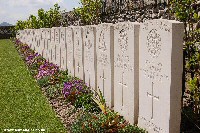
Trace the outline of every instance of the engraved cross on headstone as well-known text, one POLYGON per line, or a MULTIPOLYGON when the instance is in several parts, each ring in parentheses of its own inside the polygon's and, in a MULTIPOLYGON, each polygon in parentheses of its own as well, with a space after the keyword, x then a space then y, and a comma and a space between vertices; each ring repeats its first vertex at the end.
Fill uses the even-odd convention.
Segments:
POLYGON ((124 83, 124 71, 122 74, 122 81, 120 83, 119 81, 119 85, 123 86, 122 87, 122 107, 123 105, 123 95, 124 87, 127 88, 128 87, 127 84, 124 83))
POLYGON ((77 69, 78 67, 78 73, 80 69, 80 66, 78 62, 77 69))
POLYGON ((106 79, 104 75, 104 70, 103 72, 103 76, 100 76, 100 77, 103 81, 103 94, 104 96, 104 91, 105 87, 104 89, 105 85, 105 81, 106 79))
POLYGON ((154 83, 152 81, 152 93, 147 92, 147 96, 148 96, 152 99, 152 112, 151 119, 153 119, 153 114, 154 106, 154 102, 153 101, 155 100, 159 100, 159 96, 155 96, 153 92, 154 83))

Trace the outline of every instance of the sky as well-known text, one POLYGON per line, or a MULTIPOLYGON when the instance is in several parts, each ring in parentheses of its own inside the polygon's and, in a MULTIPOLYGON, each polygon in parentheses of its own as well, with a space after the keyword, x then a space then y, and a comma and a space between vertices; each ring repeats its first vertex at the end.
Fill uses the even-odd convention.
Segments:
POLYGON ((44 10, 48 10, 56 3, 58 3, 62 11, 62 9, 68 11, 72 10, 75 7, 81 6, 79 4, 80 0, 0 0, 0 23, 5 22, 7 22, 14 25, 16 24, 17 20, 26 20, 31 14, 36 15, 37 15, 37 13, 38 9, 43 8, 44 10))

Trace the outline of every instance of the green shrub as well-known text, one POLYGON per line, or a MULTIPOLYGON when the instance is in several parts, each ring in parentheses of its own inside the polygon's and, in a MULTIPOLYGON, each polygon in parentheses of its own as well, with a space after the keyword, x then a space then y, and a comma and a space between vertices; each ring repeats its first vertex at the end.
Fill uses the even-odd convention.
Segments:
POLYGON ((61 84, 57 84, 53 85, 50 85, 47 87, 45 89, 46 94, 48 98, 53 99, 58 97, 62 97, 62 91, 63 85, 61 84))
POLYGON ((37 80, 38 85, 42 88, 45 87, 47 87, 49 85, 49 81, 50 77, 48 76, 46 76, 42 78, 37 80))
POLYGON ((93 98, 93 94, 91 93, 85 93, 87 94, 83 94, 79 96, 78 97, 75 102, 74 104, 75 108, 82 108, 86 111, 93 112, 99 112, 101 111, 97 104, 94 102, 93 98))
POLYGON ((74 133, 89 133, 87 132, 94 133, 119 133, 117 132, 124 133, 130 133, 128 132, 137 133, 145 133, 145 131, 144 130, 139 128, 136 126, 131 125, 126 121, 124 120, 122 116, 119 115, 115 112, 111 111, 107 111, 107 113, 94 114, 87 112, 86 112, 78 118, 76 122, 72 125, 71 130, 74 133))

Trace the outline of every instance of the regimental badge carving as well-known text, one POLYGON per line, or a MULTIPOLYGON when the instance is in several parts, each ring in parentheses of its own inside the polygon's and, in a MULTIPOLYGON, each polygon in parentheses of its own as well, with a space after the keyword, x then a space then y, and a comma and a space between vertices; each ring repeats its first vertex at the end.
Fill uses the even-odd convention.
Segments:
POLYGON ((158 33, 156 29, 152 29, 149 33, 147 37, 147 46, 148 52, 151 56, 152 58, 156 58, 160 55, 161 49, 161 37, 159 33, 158 33))
POLYGON ((61 37, 60 37, 63 43, 64 41, 65 43, 65 33, 63 29, 60 34, 61 37))
POLYGON ((128 50, 128 39, 127 32, 123 29, 119 31, 119 39, 118 37, 119 46, 121 50, 123 53, 128 50))
POLYGON ((91 29, 90 31, 88 27, 85 31, 85 40, 84 44, 87 49, 90 49, 92 47, 92 43, 89 37, 90 35, 91 37, 91 32, 92 34, 91 29))

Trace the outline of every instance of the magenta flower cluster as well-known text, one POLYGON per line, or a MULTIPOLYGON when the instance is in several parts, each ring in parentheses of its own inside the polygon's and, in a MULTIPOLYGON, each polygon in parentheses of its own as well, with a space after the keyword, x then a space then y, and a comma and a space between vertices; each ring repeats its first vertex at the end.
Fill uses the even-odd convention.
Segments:
POLYGON ((47 61, 45 61, 45 63, 41 65, 40 66, 38 70, 38 73, 36 77, 38 79, 40 79, 46 76, 51 76, 55 74, 59 71, 59 67, 52 63, 50 63, 47 61))
POLYGON ((16 47, 18 47, 20 52, 23 56, 25 59, 26 64, 30 67, 31 66, 35 66, 37 71, 37 75, 35 77, 38 79, 40 79, 46 76, 51 76, 58 72, 59 71, 59 67, 56 65, 45 60, 40 54, 36 53, 32 50, 31 50, 29 46, 25 44, 23 44, 18 40, 16 40, 16 47))
POLYGON ((29 67, 31 65, 34 64, 37 60, 36 61, 37 57, 40 57, 40 54, 36 53, 32 53, 34 54, 29 54, 25 59, 26 62, 29 67))
POLYGON ((66 99, 70 96, 75 96, 83 93, 87 93, 87 89, 86 89, 87 87, 83 80, 77 79, 71 79, 73 80, 64 83, 64 87, 62 91, 63 94, 66 99))

